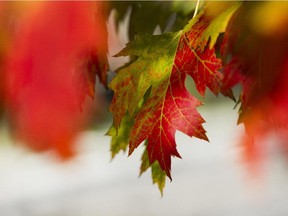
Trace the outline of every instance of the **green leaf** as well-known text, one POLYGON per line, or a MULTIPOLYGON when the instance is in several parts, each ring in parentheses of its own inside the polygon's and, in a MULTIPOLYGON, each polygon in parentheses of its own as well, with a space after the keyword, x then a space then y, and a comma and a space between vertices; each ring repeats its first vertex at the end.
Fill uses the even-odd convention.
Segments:
POLYGON ((187 75, 192 77, 199 92, 203 97, 207 86, 216 96, 221 90, 223 77, 221 71, 222 66, 221 59, 216 57, 214 45, 219 34, 228 23, 232 13, 236 10, 236 5, 233 10, 224 3, 224 7, 229 11, 222 9, 210 14, 204 11, 190 21, 188 25, 183 30, 173 33, 165 33, 161 35, 152 35, 140 34, 121 51, 117 56, 132 56, 134 61, 118 70, 116 77, 110 82, 110 87, 114 92, 114 96, 109 110, 113 113, 115 129, 118 129, 123 121, 124 116, 128 114, 128 118, 135 120, 130 126, 129 155, 144 141, 146 141, 146 152, 143 154, 140 175, 151 166, 153 182, 158 184, 159 189, 163 192, 163 188, 165 184, 165 174, 171 179, 171 157, 181 157, 176 148, 175 134, 177 130, 182 132, 191 137, 195 137, 209 141, 202 125, 205 122, 197 110, 197 106, 203 104, 186 90, 185 81, 187 75), (213 48, 206 45, 211 37, 213 48), (226 23, 217 26, 221 20, 226 23), (208 32, 206 37, 206 29, 208 32))
POLYGON ((152 34, 156 27, 158 25, 163 32, 168 22, 169 18, 173 13, 177 13, 176 19, 174 24, 172 30, 175 31, 182 29, 189 19, 187 21, 188 14, 194 10, 195 6, 195 2, 185 1, 177 4, 177 2, 169 1, 161 2, 163 1, 117 1, 111 3, 111 8, 114 8, 116 11, 116 18, 115 22, 118 29, 119 22, 124 20, 129 8, 131 9, 129 24, 129 38, 134 40, 134 36, 140 33, 152 34))
MULTIPOLYGON (((151 168, 151 175, 153 183, 153 184, 157 184, 158 187, 162 196, 163 196, 163 190, 165 186, 166 178, 166 174, 162 169, 158 162, 156 161, 152 163, 152 166, 150 163, 147 148, 144 151, 141 159, 142 163, 140 169, 140 175, 146 171, 150 168, 151 168)), ((146 145, 147 147, 147 143, 146 141, 146 145)))
POLYGON ((210 48, 214 47, 215 44, 220 33, 226 32, 225 31, 230 20, 230 19, 234 13, 239 7, 241 4, 241 2, 233 2, 233 3, 229 8, 224 10, 224 11, 214 18, 206 29, 201 36, 200 40, 206 41, 210 38, 209 46, 210 48))
MULTIPOLYGON (((172 6, 174 10, 175 11, 176 11, 181 14, 183 15, 181 16, 189 16, 189 14, 191 14, 194 10, 196 6, 197 2, 198 1, 179 1, 175 0, 177 1, 172 1, 172 6)), ((200 4, 203 4, 203 2, 200 2, 200 4)))
POLYGON ((171 73, 173 65, 173 62, 179 38, 182 35, 178 33, 167 33, 160 35, 137 35, 134 41, 128 43, 126 47, 119 53, 115 56, 136 56, 138 57, 133 63, 118 71, 117 75, 111 82, 109 86, 114 92, 114 96, 109 110, 114 113, 114 122, 117 129, 120 125, 121 119, 123 118, 127 110, 131 118, 134 115, 139 103, 147 91, 152 86, 157 86, 163 80, 167 79, 171 73))
POLYGON ((122 119, 121 126, 121 127, 117 130, 114 125, 111 126, 107 133, 107 135, 112 137, 111 142, 110 148, 112 160, 121 150, 125 153, 129 143, 129 136, 131 128, 133 124, 133 120, 127 117, 129 116, 127 115, 122 119))
POLYGON ((197 30, 193 34, 194 39, 191 42, 191 46, 195 47, 199 46, 202 52, 209 41, 209 47, 211 50, 214 46, 219 36, 219 34, 225 32, 225 31, 230 20, 235 11, 238 9, 242 2, 227 2, 219 4, 218 2, 209 2, 210 6, 206 4, 206 7, 194 18, 190 20, 189 24, 184 27, 184 32, 188 32, 194 29, 197 30), (213 10, 213 7, 219 7, 220 9, 213 10))
POLYGON ((166 176, 166 174, 162 169, 158 162, 159 161, 155 161, 152 165, 151 168, 153 184, 157 184, 162 196, 163 196, 163 190, 165 186, 166 176))
POLYGON ((147 140, 145 143, 146 148, 145 146, 145 150, 142 155, 141 160, 142 162, 140 168, 140 172, 139 176, 140 176, 151 167, 151 165, 149 159, 147 148, 147 140))

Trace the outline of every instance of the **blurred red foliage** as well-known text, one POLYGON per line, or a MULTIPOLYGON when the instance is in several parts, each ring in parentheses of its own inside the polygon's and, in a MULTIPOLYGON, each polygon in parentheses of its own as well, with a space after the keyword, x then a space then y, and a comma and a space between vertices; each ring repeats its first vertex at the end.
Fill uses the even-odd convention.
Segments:
POLYGON ((101 81, 105 84, 106 69, 107 35, 105 19, 103 12, 103 3, 97 2, 30 2, 20 8, 12 5, 15 15, 21 11, 21 17, 13 22, 13 30, 5 65, 6 87, 6 104, 10 121, 12 126, 13 133, 30 147, 35 150, 55 149, 65 159, 73 154, 72 140, 83 127, 89 117, 89 107, 84 107, 81 112, 79 106, 87 95, 93 98, 96 72, 101 77, 101 81), (91 70, 91 54, 96 64, 98 68, 91 70))
POLYGON ((239 116, 239 123, 243 123, 246 130, 246 134, 242 141, 244 149, 244 159, 252 164, 257 165, 259 161, 264 159, 266 149, 265 140, 269 135, 277 133, 277 135, 282 141, 278 143, 275 139, 274 148, 280 148, 281 153, 285 153, 288 149, 288 116, 287 112, 288 106, 288 37, 288 31, 286 27, 288 20, 287 12, 288 4, 277 2, 266 2, 264 3, 247 3, 242 5, 231 21, 224 38, 224 43, 222 47, 222 53, 227 63, 224 69, 225 74, 224 81, 233 85, 239 82, 242 86, 242 92, 240 97, 241 105, 239 116), (266 16, 271 18, 266 22, 262 22, 263 12, 266 16), (233 69, 235 69, 237 76, 233 75, 233 69), (231 62, 233 67, 231 69, 231 62))

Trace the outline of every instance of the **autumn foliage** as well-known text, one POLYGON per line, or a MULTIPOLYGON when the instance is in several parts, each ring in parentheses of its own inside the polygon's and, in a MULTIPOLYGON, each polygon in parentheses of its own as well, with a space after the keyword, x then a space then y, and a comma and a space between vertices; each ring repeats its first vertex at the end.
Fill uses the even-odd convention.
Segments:
POLYGON ((209 2, 195 6, 196 2, 183 2, 181 7, 174 2, 165 3, 165 8, 162 2, 63 2, 11 3, 5 2, 0 4, 1 27, 0 38, 1 94, 3 106, 10 123, 12 134, 31 148, 38 151, 53 149, 65 158, 73 155, 73 139, 87 125, 94 108, 84 101, 89 97, 97 101, 95 94, 96 76, 105 88, 110 88, 114 94, 109 109, 113 116, 113 124, 107 133, 111 138, 111 152, 113 157, 119 152, 128 150, 129 156, 140 144, 145 146, 142 159, 140 174, 151 168, 153 181, 163 190, 166 175, 171 179, 171 157, 181 157, 176 147, 175 134, 179 130, 191 137, 207 140, 209 136, 202 125, 205 121, 196 108, 204 103, 187 90, 186 77, 191 77, 198 92, 203 98, 208 89, 217 96, 221 94, 234 100, 239 110, 239 123, 244 124, 247 133, 243 137, 244 157, 250 162, 258 160, 262 141, 270 132, 277 131, 283 141, 280 145, 284 152, 287 151, 288 93, 288 18, 287 14, 288 4, 283 2, 209 2), (115 23, 117 27, 129 8, 133 10, 130 15, 129 43, 115 57, 130 57, 130 62, 119 68, 111 82, 107 83, 108 62, 107 57, 108 51, 106 21, 112 9, 116 11, 115 23), (141 17, 151 15, 146 8, 160 12, 159 16, 155 13, 150 27, 141 17), (175 10, 177 15, 172 26, 167 20, 175 10), (152 35, 156 24, 162 30, 161 34, 152 35), (233 86, 241 86, 240 94, 234 94, 233 86), (261 18, 268 17, 265 23, 261 18))
POLYGON ((100 5, 84 2, 41 2, 37 3, 23 3, 23 5, 11 5, 7 3, 6 7, 21 7, 12 9, 14 13, 24 10, 22 16, 15 21, 5 65, 6 78, 6 101, 13 132, 21 139, 25 140, 30 147, 36 150, 55 149, 62 157, 68 157, 73 153, 70 145, 74 136, 83 126, 87 113, 81 113, 79 108, 86 96, 94 97, 95 76, 96 72, 105 85, 106 64, 105 57, 107 50, 105 43, 107 39, 104 18, 96 10, 100 5), (90 61, 95 61, 96 69, 89 68, 90 61))

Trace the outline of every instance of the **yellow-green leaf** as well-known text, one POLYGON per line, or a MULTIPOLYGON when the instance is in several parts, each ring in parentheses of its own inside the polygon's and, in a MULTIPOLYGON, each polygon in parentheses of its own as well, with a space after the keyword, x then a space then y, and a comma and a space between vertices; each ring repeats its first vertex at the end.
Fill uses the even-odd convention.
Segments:
POLYGON ((129 138, 130 130, 133 124, 133 120, 131 120, 127 115, 122 119, 121 126, 118 130, 117 130, 114 125, 111 126, 107 133, 107 135, 112 137, 111 142, 110 148, 112 160, 121 150, 124 152, 125 152, 128 146, 129 142, 129 138))

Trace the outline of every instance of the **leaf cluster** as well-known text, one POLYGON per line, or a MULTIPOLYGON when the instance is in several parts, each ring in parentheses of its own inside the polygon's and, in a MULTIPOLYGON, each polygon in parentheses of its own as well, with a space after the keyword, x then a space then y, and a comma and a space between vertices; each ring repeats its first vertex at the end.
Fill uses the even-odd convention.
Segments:
MULTIPOLYGON (((204 5, 200 12, 178 31, 154 35, 142 33, 137 33, 131 41, 115 56, 133 56, 133 62, 119 69, 116 76, 112 81, 109 86, 115 93, 109 110, 113 113, 114 123, 109 133, 112 137, 111 151, 113 156, 121 150, 125 151, 129 146, 129 155, 145 140, 145 150, 142 157, 141 174, 151 166, 153 183, 157 183, 162 194, 165 183, 165 173, 171 180, 171 156, 181 157, 176 148, 175 133, 177 129, 192 137, 208 140, 204 129, 202 125, 205 121, 198 112, 197 107, 203 103, 197 99, 186 89, 185 80, 187 76, 191 76, 200 95, 204 96, 207 87, 217 96, 221 92, 232 97, 232 91, 227 87, 223 88, 222 60, 216 57, 216 52, 219 35, 224 33, 233 14, 240 7, 240 3, 222 3, 223 7, 216 11, 210 11, 210 6, 204 5)), ((150 29, 143 27, 144 31, 151 31, 155 23, 151 22, 150 29)), ((133 14, 131 14, 132 23, 138 21, 137 16, 133 19, 133 14)), ((142 8, 151 7, 150 3, 144 3, 142 8)), ((139 7, 138 3, 133 3, 132 9, 139 7)), ((162 28, 164 22, 157 20, 162 28)), ((171 1, 166 7, 174 6, 171 1)), ((135 26, 130 23, 134 31, 135 26)), ((167 20, 165 12, 163 17, 167 20)), ((138 26, 142 27, 141 21, 138 26)), ((159 6, 157 2, 155 9, 159 6)))

